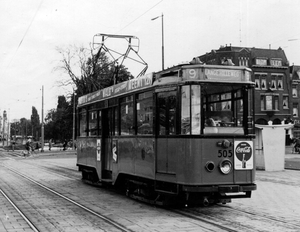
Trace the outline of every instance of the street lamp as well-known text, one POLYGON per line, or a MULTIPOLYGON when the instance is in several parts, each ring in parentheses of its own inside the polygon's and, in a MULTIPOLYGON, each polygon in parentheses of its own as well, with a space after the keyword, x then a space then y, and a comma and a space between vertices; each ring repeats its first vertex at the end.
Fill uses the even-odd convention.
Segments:
POLYGON ((161 16, 157 16, 157 17, 151 19, 151 20, 155 20, 161 17, 162 21, 162 70, 164 70, 164 29, 163 16, 163 12, 161 16))

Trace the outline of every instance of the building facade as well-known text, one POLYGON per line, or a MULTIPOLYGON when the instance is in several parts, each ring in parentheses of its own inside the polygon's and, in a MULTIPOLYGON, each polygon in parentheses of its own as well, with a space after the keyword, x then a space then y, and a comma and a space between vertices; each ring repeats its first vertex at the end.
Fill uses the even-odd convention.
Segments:
POLYGON ((292 103, 292 114, 293 120, 295 125, 293 129, 293 133, 294 137, 300 137, 300 117, 299 119, 300 113, 300 102, 299 98, 300 94, 300 66, 297 66, 293 65, 291 66, 290 67, 290 76, 292 84, 291 91, 292 89, 291 105, 292 103))
POLYGON ((251 68, 253 72, 252 75, 252 79, 255 84, 255 123, 267 125, 270 120, 274 124, 280 124, 284 121, 286 123, 292 120, 292 110, 293 104, 291 100, 292 98, 291 84, 289 63, 285 54, 281 48, 277 49, 266 49, 242 47, 235 47, 231 46, 222 46, 218 49, 197 57, 202 63, 218 65, 222 64, 244 66, 251 68))

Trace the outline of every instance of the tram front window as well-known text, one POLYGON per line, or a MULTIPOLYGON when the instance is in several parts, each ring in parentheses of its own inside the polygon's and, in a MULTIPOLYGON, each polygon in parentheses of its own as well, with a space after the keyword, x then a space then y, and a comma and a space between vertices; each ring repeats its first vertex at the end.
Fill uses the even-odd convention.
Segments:
POLYGON ((203 134, 213 134, 217 133, 222 134, 244 134, 243 120, 244 116, 243 103, 243 95, 248 93, 241 86, 235 85, 226 85, 206 84, 204 85, 190 85, 182 86, 181 91, 181 134, 190 135, 199 135, 201 132, 201 125, 203 128, 203 134))
POLYGON ((242 87, 229 85, 228 86, 204 85, 203 88, 203 99, 204 121, 205 119, 203 134, 217 133, 226 134, 244 134, 243 121, 243 92, 241 88, 242 87))

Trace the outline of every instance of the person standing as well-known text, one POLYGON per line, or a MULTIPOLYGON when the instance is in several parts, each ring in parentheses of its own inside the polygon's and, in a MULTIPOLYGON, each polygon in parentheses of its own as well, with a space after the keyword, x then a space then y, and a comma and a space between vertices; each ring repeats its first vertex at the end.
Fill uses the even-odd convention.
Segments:
POLYGON ((49 142, 49 151, 51 151, 52 143, 52 139, 50 139, 49 142))
POLYGON ((25 147, 27 151, 27 155, 29 156, 30 155, 31 145, 31 139, 28 139, 25 145, 25 147))
POLYGON ((64 140, 63 146, 63 150, 64 152, 67 148, 67 142, 68 144, 67 140, 64 140))

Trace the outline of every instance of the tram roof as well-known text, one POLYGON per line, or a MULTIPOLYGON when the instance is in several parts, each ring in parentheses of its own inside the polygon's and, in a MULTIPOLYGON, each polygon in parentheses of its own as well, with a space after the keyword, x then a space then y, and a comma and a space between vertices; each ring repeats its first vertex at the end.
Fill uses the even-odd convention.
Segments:
POLYGON ((78 105, 81 106, 92 103, 96 101, 107 99, 127 93, 133 92, 138 90, 142 90, 148 88, 152 86, 159 86, 172 83, 177 84, 186 82, 197 82, 218 83, 216 82, 225 83, 237 83, 254 84, 251 80, 251 69, 246 67, 236 66, 206 65, 200 64, 181 64, 156 73, 150 73, 145 75, 138 78, 133 79, 99 90, 80 97, 78 101, 78 105))

